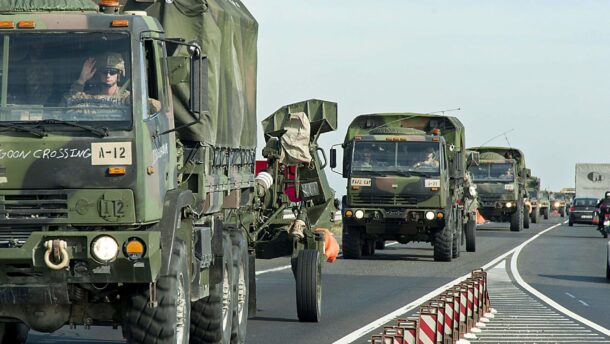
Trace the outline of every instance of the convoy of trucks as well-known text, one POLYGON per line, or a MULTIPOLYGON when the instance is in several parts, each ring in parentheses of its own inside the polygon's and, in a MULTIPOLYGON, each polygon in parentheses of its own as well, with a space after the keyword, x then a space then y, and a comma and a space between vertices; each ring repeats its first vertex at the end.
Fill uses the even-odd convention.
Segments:
MULTIPOLYGON (((59 0, 25 0, 0 3, 0 130, 0 307, 0 342, 25 343, 29 329, 50 333, 66 325, 121 326, 128 343, 244 343, 248 318, 256 313, 255 260, 289 256, 296 287, 297 318, 307 323, 321 320, 322 299, 321 264, 335 259, 327 250, 339 204, 323 170, 337 167, 336 149, 331 149, 329 160, 318 142, 320 135, 337 130, 337 103, 312 99, 283 106, 261 122, 266 145, 260 150, 264 160, 256 161, 257 22, 240 0, 59 0)), ((510 224, 511 231, 519 231, 549 216, 549 196, 540 189, 540 178, 530 176, 522 150, 509 147, 477 147, 466 150, 464 125, 455 117, 421 113, 385 113, 356 116, 343 141, 342 175, 348 182, 341 205, 343 258, 354 259, 372 255, 390 239, 403 243, 419 241, 432 243, 434 261, 458 259, 463 244, 467 252, 476 252, 477 216, 510 224), (525 211, 526 199, 532 210, 529 217, 525 211)), ((610 188, 610 164, 576 164, 576 196, 598 197, 610 188)))

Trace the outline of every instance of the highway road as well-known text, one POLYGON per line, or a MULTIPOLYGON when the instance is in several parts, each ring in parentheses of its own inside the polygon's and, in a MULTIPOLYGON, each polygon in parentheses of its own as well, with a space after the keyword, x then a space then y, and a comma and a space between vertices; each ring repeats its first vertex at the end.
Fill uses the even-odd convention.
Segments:
MULTIPOLYGON (((537 310, 544 310, 546 318, 567 326, 571 333, 586 333, 585 342, 610 342, 603 329, 610 328, 610 285, 605 280, 605 252, 606 242, 592 226, 573 226, 561 225, 562 218, 555 216, 522 232, 510 232, 507 224, 492 223, 481 226, 477 232, 477 253, 468 253, 462 248, 461 257, 449 263, 432 261, 432 247, 428 244, 392 244, 372 257, 360 260, 338 260, 331 264, 325 264, 323 272, 323 320, 319 323, 301 323, 297 321, 294 280, 286 258, 257 262, 257 291, 258 303, 257 316, 248 322, 248 343, 366 343, 385 321, 389 321, 388 314, 400 309, 410 315, 417 310, 404 307, 415 301, 424 299, 440 287, 468 273, 473 269, 494 263, 490 272, 490 293, 492 305, 500 311, 475 342, 511 342, 499 340, 510 334, 513 342, 543 342, 553 329, 546 328, 537 336, 530 337, 531 331, 538 331, 526 323, 525 330, 511 322, 516 315, 524 319, 537 315, 537 310), (525 284, 564 307, 567 312, 596 323, 589 326, 555 309, 517 283, 515 275, 525 284), (494 295, 494 285, 498 290, 494 295), (591 328, 597 324, 601 328, 591 328)), ((85 330, 80 327, 75 330, 66 328, 52 335, 31 333, 29 343, 122 343, 120 331, 97 328, 85 330)), ((561 342, 562 334, 558 333, 551 342, 561 342)))

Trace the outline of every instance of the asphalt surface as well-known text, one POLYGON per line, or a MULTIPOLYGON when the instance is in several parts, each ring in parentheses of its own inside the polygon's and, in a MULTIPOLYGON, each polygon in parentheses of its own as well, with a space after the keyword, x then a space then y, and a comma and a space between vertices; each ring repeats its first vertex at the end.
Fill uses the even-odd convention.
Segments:
POLYGON ((564 307, 606 328, 610 328, 610 284, 606 279, 606 250, 608 239, 604 239, 594 226, 574 224, 573 228, 565 224, 547 233, 524 248, 518 260, 518 269, 524 280, 533 287, 564 307))
MULTIPOLYGON (((512 249, 543 230, 565 219, 554 216, 521 232, 510 232, 508 224, 487 224, 479 227, 477 234, 477 253, 467 253, 462 246, 461 257, 449 263, 433 261, 431 244, 394 244, 376 252, 375 256, 360 260, 340 260, 323 266, 323 309, 322 321, 318 323, 300 323, 296 314, 295 285, 288 259, 257 260, 257 316, 248 322, 247 343, 331 343, 415 300, 429 293, 435 289, 484 265, 512 249)), ((545 234, 526 246, 519 257, 518 266, 523 279, 562 305, 603 326, 610 327, 608 288, 605 279, 606 240, 590 226, 569 227, 564 225, 545 234), (586 306, 577 300, 585 302, 586 306)), ((51 335, 31 333, 29 343, 123 343, 119 330, 96 328, 88 331, 79 326, 75 331, 65 328, 51 335)), ((371 338, 369 333, 354 342, 365 343, 371 338)))

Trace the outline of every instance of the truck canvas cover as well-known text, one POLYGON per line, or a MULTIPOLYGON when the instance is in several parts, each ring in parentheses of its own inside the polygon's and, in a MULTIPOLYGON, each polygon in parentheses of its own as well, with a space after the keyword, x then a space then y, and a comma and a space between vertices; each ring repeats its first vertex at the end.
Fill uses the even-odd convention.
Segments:
MULTIPOLYGON (((202 122, 179 130, 180 140, 201 141, 220 147, 240 148, 255 148, 256 144, 256 118, 257 34, 258 24, 253 16, 239 0, 185 0, 157 1, 153 4, 135 3, 129 1, 124 10, 146 10, 149 15, 158 18, 164 28, 166 38, 182 38, 187 42, 194 42, 201 46, 208 60, 208 104, 209 114, 202 115, 202 122)), ((174 96, 174 111, 177 126, 190 123, 195 119, 188 110, 190 96, 187 83, 172 85, 174 96)), ((187 50, 183 46, 175 51, 172 56, 188 56, 187 50)))
POLYGON ((99 5, 95 2, 90 0, 0 0, 0 13, 5 13, 9 12, 13 13, 20 12, 33 12, 56 11, 96 11, 99 9, 99 5))

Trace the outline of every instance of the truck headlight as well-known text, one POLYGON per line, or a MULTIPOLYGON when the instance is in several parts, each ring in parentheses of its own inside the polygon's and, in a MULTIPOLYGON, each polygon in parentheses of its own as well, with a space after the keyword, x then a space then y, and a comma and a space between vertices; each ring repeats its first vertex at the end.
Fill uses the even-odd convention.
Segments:
POLYGON ((513 206, 512 202, 506 202, 505 206, 507 207, 505 208, 511 208, 513 206))
POLYGON ((119 250, 119 246, 117 242, 113 238, 109 236, 100 236, 93 240, 91 247, 94 257, 103 262, 108 262, 113 260, 117 257, 119 250))
POLYGON ((426 212, 425 216, 427 220, 433 220, 435 217, 435 213, 433 211, 430 211, 426 212))
POLYGON ((559 207, 560 206, 560 202, 555 202, 554 205, 555 207, 559 207))
POLYGON ((364 211, 362 210, 356 210, 354 214, 357 219, 362 219, 364 216, 364 211))

